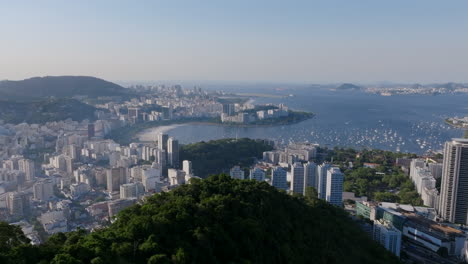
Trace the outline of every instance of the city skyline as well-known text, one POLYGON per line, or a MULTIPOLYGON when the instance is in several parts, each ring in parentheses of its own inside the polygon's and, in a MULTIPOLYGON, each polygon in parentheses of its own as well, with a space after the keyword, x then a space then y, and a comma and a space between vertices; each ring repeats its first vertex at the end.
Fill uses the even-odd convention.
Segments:
POLYGON ((371 1, 352 3, 345 1, 299 1, 292 3, 277 1, 261 1, 253 3, 246 1, 226 2, 204 1, 137 2, 111 1, 68 3, 53 1, 37 2, 21 1, 13 3, 3 3, 0 32, 8 40, 0 43, 0 79, 18 80, 35 76, 88 75, 115 81, 148 81, 161 80, 184 81, 217 81, 330 83, 351 82, 363 83, 384 81, 401 82, 467 82, 466 71, 468 60, 467 36, 459 33, 468 31, 468 18, 464 13, 468 5, 466 1, 441 2, 437 1, 394 1, 386 3, 371 1))

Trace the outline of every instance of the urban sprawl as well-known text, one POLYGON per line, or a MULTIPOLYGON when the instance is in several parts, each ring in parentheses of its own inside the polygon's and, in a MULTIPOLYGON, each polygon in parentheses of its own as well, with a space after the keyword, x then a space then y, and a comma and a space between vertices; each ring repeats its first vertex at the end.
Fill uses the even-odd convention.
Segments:
MULTIPOLYGON (((197 88, 186 90, 179 86, 137 86, 131 88, 140 91, 147 91, 146 95, 126 101, 119 98, 105 98, 108 102, 96 104, 101 110, 95 112, 96 120, 79 122, 70 120, 40 124, 0 124, 0 219, 20 226, 32 243, 41 243, 51 234, 70 231, 80 228, 91 231, 113 222, 117 213, 155 193, 166 192, 182 184, 190 184, 190 179, 203 177, 207 175, 194 175, 191 160, 180 160, 180 148, 178 140, 163 133, 155 134, 154 140, 147 142, 135 142, 125 145, 117 143, 108 137, 114 130, 147 122, 201 118, 214 118, 220 122, 249 124, 261 120, 289 116, 290 110, 284 105, 264 105, 260 107, 245 101, 219 101, 219 97, 228 96, 220 92, 209 93, 197 88)), ((311 187, 316 190, 314 195, 348 211, 369 235, 398 257, 403 253, 419 261, 439 261, 442 255, 447 263, 468 258, 467 226, 468 222, 468 139, 454 139, 446 142, 443 155, 438 157, 400 158, 394 160, 392 165, 401 168, 412 181, 425 206, 374 201, 342 190, 345 178, 342 164, 335 164, 333 160, 325 162, 318 156, 319 145, 307 143, 291 143, 285 146, 276 145, 274 150, 263 153, 263 157, 247 170, 238 166, 220 169, 230 169, 230 176, 237 179, 247 179, 267 182, 273 186, 294 195, 307 195, 311 187)), ((382 164, 364 163, 365 168, 374 168, 382 164)), ((354 168, 351 162, 346 169, 354 168)))

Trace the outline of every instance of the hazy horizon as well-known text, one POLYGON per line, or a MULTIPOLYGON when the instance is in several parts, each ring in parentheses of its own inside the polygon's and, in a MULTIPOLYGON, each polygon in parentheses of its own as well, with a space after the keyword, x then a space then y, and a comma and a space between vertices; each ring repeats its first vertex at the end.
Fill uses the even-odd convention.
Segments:
POLYGON ((85 1, 75 2, 49 1, 19 1, 3 3, 0 19, 0 33, 5 38, 0 44, 0 79, 18 80, 37 76, 80 75, 93 76, 116 82, 147 82, 151 80, 172 80, 182 82, 250 82, 322 84, 350 82, 363 84, 380 82, 421 83, 468 82, 468 34, 459 34, 468 31, 468 1, 360 1, 296 1, 292 3, 281 1, 237 1, 233 2, 205 1, 138 1, 85 1))

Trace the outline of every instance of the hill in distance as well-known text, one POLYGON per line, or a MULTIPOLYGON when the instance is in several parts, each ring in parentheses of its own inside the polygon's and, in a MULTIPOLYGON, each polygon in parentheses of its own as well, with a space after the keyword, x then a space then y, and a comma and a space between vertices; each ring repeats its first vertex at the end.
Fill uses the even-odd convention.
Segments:
POLYGON ((32 99, 53 97, 62 98, 77 96, 85 96, 93 98, 101 96, 115 96, 128 95, 129 91, 123 87, 114 83, 103 80, 98 78, 85 76, 47 76, 45 77, 36 77, 18 81, 12 81, 8 80, 4 81, 0 81, 0 98, 5 99, 27 100, 32 99))
POLYGON ((357 91, 361 90, 361 87, 350 83, 345 83, 341 85, 336 88, 335 89, 335 90, 340 91, 357 91))
POLYGON ((53 98, 55 99, 43 99, 39 101, 31 101, 27 102, 19 101, 8 101, 0 100, 0 119, 7 123, 17 124, 25 122, 32 124, 42 124, 47 122, 64 120, 69 118, 75 121, 81 121, 85 119, 94 120, 95 116, 94 114, 97 108, 74 99, 62 98, 64 99, 53 98))
POLYGON ((225 175, 215 175, 204 180, 192 179, 191 184, 183 185, 169 192, 164 192, 147 198, 145 202, 131 207, 119 213, 115 222, 110 226, 88 234, 81 230, 65 234, 61 233, 52 236, 46 243, 34 246, 28 244, 20 229, 13 226, 0 228, 0 245, 4 245, 0 250, 0 262, 5 264, 16 263, 49 263, 53 264, 66 263, 80 264, 89 263, 140 263, 144 264, 169 263, 325 263, 387 264, 400 263, 398 259, 366 235, 348 215, 345 211, 315 198, 313 194, 303 197, 292 196, 271 186, 267 183, 250 180, 237 180, 225 175))

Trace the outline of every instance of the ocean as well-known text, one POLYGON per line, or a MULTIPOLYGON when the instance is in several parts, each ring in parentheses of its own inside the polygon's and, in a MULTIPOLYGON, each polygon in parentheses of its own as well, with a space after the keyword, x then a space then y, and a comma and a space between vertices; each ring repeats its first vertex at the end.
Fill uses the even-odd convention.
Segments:
MULTIPOLYGON (((429 151, 440 151, 443 147, 443 143, 451 138, 463 136, 463 130, 445 124, 444 119, 448 117, 468 115, 468 95, 407 95, 385 96, 376 95, 359 92, 339 92, 320 89, 294 87, 290 89, 284 88, 267 90, 263 89, 247 89, 251 93, 265 93, 285 96, 281 98, 259 97, 253 98, 256 104, 274 103, 275 104, 284 103, 291 109, 312 112, 316 114, 315 118, 291 125, 264 127, 232 127, 216 125, 189 124, 165 128, 158 128, 158 131, 164 131, 176 138, 183 144, 214 139, 242 137, 267 139, 271 139, 283 144, 290 142, 304 142, 317 143, 322 146, 335 147, 374 148, 395 151, 423 154, 429 151)), ((154 134, 154 130, 150 129, 143 134, 149 135, 154 134)), ((231 91, 237 91, 234 87, 231 91)))

